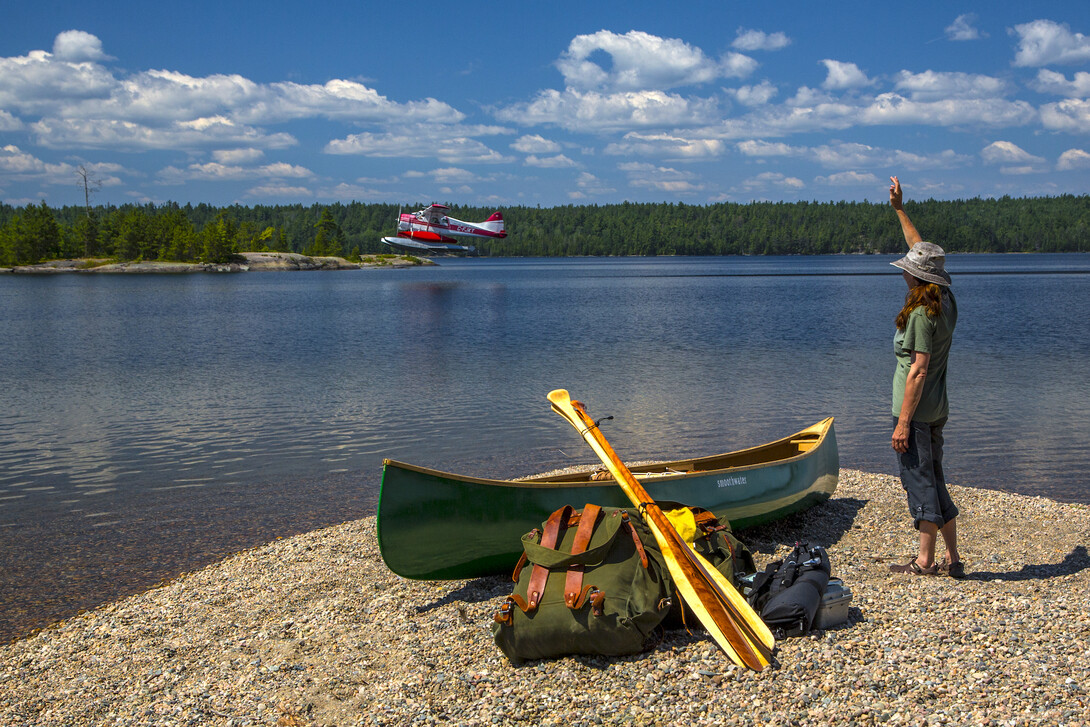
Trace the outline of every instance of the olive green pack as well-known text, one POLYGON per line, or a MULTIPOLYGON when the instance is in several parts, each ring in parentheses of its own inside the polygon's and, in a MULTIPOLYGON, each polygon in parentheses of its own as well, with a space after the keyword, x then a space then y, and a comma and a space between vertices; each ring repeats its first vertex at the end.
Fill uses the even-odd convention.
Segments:
MULTIPOLYGON (((756 565, 752 554, 746 545, 733 535, 729 525, 720 522, 713 513, 703 508, 660 500, 659 506, 665 511, 686 507, 693 513, 696 526, 696 536, 693 542, 693 549, 702 556, 737 588, 742 577, 756 572, 756 565)), ((672 606, 662 625, 664 629, 688 628, 701 628, 699 621, 680 597, 674 597, 672 606)))
POLYGON ((568 505, 553 513, 540 529, 533 530, 522 538, 524 552, 512 576, 517 585, 494 616, 493 632, 496 644, 514 664, 527 659, 551 658, 569 654, 622 655, 642 652, 649 644, 649 639, 670 609, 670 586, 665 562, 652 533, 641 520, 624 509, 588 505, 578 512, 568 505))

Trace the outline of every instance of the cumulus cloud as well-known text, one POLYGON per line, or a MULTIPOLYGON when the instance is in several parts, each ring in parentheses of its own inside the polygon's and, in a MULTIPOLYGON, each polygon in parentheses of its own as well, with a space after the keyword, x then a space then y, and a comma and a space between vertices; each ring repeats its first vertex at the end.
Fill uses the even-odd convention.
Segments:
POLYGON ((821 87, 830 90, 845 90, 873 85, 873 81, 867 77, 863 71, 854 63, 838 61, 830 59, 823 59, 820 63, 825 64, 827 71, 827 76, 821 87))
POLYGON ((524 161, 525 166, 544 168, 567 168, 580 166, 567 156, 559 153, 558 155, 546 157, 539 157, 536 155, 528 155, 524 161))
POLYGON ((636 30, 620 35, 604 29, 593 34, 575 36, 556 64, 563 76, 567 87, 584 91, 615 92, 670 89, 679 86, 704 84, 722 77, 744 77, 756 68, 756 61, 738 53, 729 53, 717 61, 706 56, 702 50, 677 39, 666 39, 636 30), (608 69, 593 60, 600 53, 608 54, 612 63, 608 69))
POLYGON ((946 38, 951 41, 964 41, 975 40, 988 36, 977 29, 975 25, 977 19, 975 14, 962 14, 955 19, 952 24, 946 27, 945 32, 946 38))
POLYGON ((718 117, 715 99, 690 99, 656 90, 650 90, 605 94, 567 89, 562 92, 549 89, 540 92, 533 101, 497 110, 496 115, 499 120, 526 125, 549 124, 576 131, 593 131, 627 130, 636 127, 663 127, 686 126, 712 122, 718 117))
POLYGON ((776 32, 769 34, 759 30, 739 28, 735 39, 732 43, 732 47, 746 51, 754 51, 761 50, 770 51, 781 50, 790 44, 791 40, 782 32, 776 32))
POLYGON ((1033 89, 1041 93, 1048 93, 1075 98, 1083 98, 1090 97, 1090 72, 1076 72, 1070 82, 1064 74, 1046 69, 1040 69, 1034 83, 1032 85, 1033 89))
POLYGON ((781 142, 769 142, 762 140, 746 140, 736 144, 737 150, 744 156, 761 159, 770 158, 799 158, 814 162, 830 169, 846 169, 884 166, 910 170, 918 170, 930 168, 952 168, 969 164, 973 160, 967 155, 961 155, 950 149, 932 154, 919 154, 898 149, 886 149, 858 143, 846 142, 819 145, 812 147, 792 145, 781 142))
POLYGON ((229 165, 217 162, 191 164, 184 169, 168 166, 158 173, 159 182, 166 184, 180 184, 192 181, 234 181, 250 179, 303 179, 313 177, 313 172, 306 168, 281 162, 258 166, 229 165))
POLYGON ((1056 165, 1056 169, 1061 171, 1090 169, 1090 153, 1080 149, 1072 148, 1062 153, 1059 158, 1056 165))
POLYGON ((212 155, 214 160, 223 164, 240 164, 251 163, 256 161, 264 156, 263 150, 252 148, 246 148, 244 149, 226 149, 213 151, 212 155))
POLYGON ((1005 95, 1009 86, 1004 80, 990 76, 957 72, 937 72, 928 70, 920 73, 902 71, 896 76, 895 87, 898 91, 906 92, 909 98, 918 101, 934 101, 955 98, 988 98, 1005 95))
POLYGON ((555 153, 561 151, 561 146, 556 142, 546 139, 540 135, 534 134, 522 136, 510 145, 513 150, 528 154, 542 154, 555 153))
POLYGON ((1040 164, 1044 162, 1043 158, 1033 155, 1011 142, 999 140, 988 145, 979 153, 986 164, 1040 164))
POLYGON ((831 186, 871 186, 880 184, 879 178, 875 175, 869 172, 847 171, 824 176, 819 176, 815 178, 815 183, 831 186))
POLYGON ((1047 104, 1041 107, 1040 112, 1042 126, 1048 130, 1078 133, 1090 133, 1090 100, 1082 99, 1067 99, 1057 103, 1047 104))
POLYGON ((677 133, 666 133, 648 134, 637 132, 630 132, 624 136, 622 141, 608 144, 604 150, 604 154, 617 155, 659 156, 670 159, 688 160, 713 158, 722 154, 725 150, 725 144, 719 139, 694 136, 684 136, 677 133))
POLYGON ((502 163, 514 161, 512 157, 505 156, 472 137, 480 135, 490 135, 508 133, 505 128, 484 126, 471 127, 419 124, 380 132, 363 132, 330 141, 324 151, 331 154, 394 158, 399 157, 422 158, 435 158, 448 163, 502 163))
MULTIPOLYGON (((48 163, 14 145, 6 145, 0 148, 0 173, 12 179, 21 180, 32 180, 51 185, 62 185, 75 184, 77 177, 77 166, 69 163, 48 163)), ((115 163, 95 163, 89 162, 81 165, 87 170, 93 173, 100 185, 105 187, 121 185, 123 181, 116 175, 128 172, 123 166, 115 163)))
POLYGON ((777 87, 766 80, 761 82, 760 84, 743 86, 735 89, 730 89, 726 92, 731 95, 740 103, 746 106, 758 106, 766 104, 778 93, 777 87))
POLYGON ((60 60, 74 62, 108 60, 111 58, 103 52, 100 39, 89 33, 79 30, 71 30, 60 33, 54 38, 53 55, 60 60))
POLYGON ((802 179, 775 172, 764 172, 752 177, 748 178, 741 183, 740 189, 746 192, 765 191, 771 189, 780 189, 793 191, 802 190, 806 186, 802 179))
POLYGON ((703 185, 692 181, 696 178, 692 173, 680 171, 672 168, 637 162, 631 162, 618 165, 619 169, 627 174, 629 184, 634 187, 649 189, 668 193, 681 194, 697 192, 703 189, 703 185))
POLYGON ((948 126, 964 124, 1005 127, 1027 125, 1038 117, 1036 110, 1028 102, 991 98, 960 98, 932 101, 916 101, 894 93, 887 93, 876 96, 860 114, 860 121, 871 124, 919 124, 939 126, 948 126))
POLYGON ((597 196, 614 193, 616 189, 611 187, 596 176, 588 172, 583 172, 577 177, 575 182, 577 189, 569 192, 568 196, 572 199, 582 199, 591 196, 597 196))
POLYGON ((127 74, 103 64, 111 58, 103 53, 100 39, 83 31, 66 31, 57 36, 52 53, 36 49, 22 56, 0 58, 0 131, 28 126, 40 144, 54 148, 89 146, 93 148, 148 149, 199 149, 224 145, 274 149, 296 143, 290 135, 267 132, 265 125, 307 118, 325 118, 359 123, 410 123, 459 124, 466 116, 447 104, 430 98, 398 104, 359 82, 335 79, 322 84, 258 83, 237 74, 216 74, 200 77, 170 70, 154 69, 127 74))
POLYGON ((38 145, 51 148, 77 147, 81 148, 142 150, 151 149, 189 149, 213 146, 259 146, 267 148, 284 148, 297 144, 295 137, 285 133, 268 133, 261 129, 235 123, 224 117, 209 117, 171 123, 163 127, 153 127, 126 121, 105 119, 43 119, 30 126, 38 145))
POLYGON ((1011 32, 1019 37, 1018 48, 1013 65, 1024 67, 1035 67, 1053 64, 1069 64, 1082 63, 1090 60, 1090 38, 1080 33, 1072 32, 1067 25, 1048 20, 1040 19, 1028 23, 1016 25, 1011 32))

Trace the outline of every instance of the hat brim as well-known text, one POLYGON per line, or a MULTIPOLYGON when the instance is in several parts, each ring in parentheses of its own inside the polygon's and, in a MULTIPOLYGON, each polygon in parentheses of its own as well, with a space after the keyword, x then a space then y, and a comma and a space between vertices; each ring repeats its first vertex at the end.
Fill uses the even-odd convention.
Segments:
POLYGON ((950 286, 952 282, 950 275, 944 271, 940 275, 921 270, 904 257, 889 264, 904 270, 915 277, 922 280, 942 286, 950 286))

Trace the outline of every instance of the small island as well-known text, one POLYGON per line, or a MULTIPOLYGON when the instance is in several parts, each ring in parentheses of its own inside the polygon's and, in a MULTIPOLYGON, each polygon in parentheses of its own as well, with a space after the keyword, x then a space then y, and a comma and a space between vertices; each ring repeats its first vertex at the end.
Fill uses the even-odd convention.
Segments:
POLYGON ((348 270, 383 268, 403 268, 437 264, 431 260, 409 255, 379 254, 361 256, 358 263, 336 256, 312 256, 287 252, 244 252, 232 255, 230 261, 219 263, 162 261, 158 260, 140 260, 123 262, 110 258, 79 258, 52 260, 34 264, 0 268, 0 273, 23 274, 52 274, 73 273, 96 274, 166 274, 274 271, 348 270))

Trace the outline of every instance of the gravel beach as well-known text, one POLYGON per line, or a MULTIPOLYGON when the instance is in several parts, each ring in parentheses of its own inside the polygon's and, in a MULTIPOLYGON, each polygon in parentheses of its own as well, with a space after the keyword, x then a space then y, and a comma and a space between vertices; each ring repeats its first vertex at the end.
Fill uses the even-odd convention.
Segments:
POLYGON ((784 521, 736 533, 753 549, 759 566, 785 552, 797 539, 827 547, 834 571, 853 592, 848 624, 777 643, 773 666, 760 674, 735 668, 702 632, 671 631, 644 654, 621 658, 573 657, 511 666, 491 641, 491 613, 512 587, 505 577, 437 582, 408 581, 388 572, 378 554, 373 517, 307 533, 248 550, 149 591, 77 616, 0 649, 0 725, 14 725, 601 725, 871 725, 876 724, 1089 725, 1090 704, 1090 507, 953 485, 967 579, 890 575, 887 564, 906 561, 916 545, 900 485, 894 477, 844 470, 833 500, 784 521))

